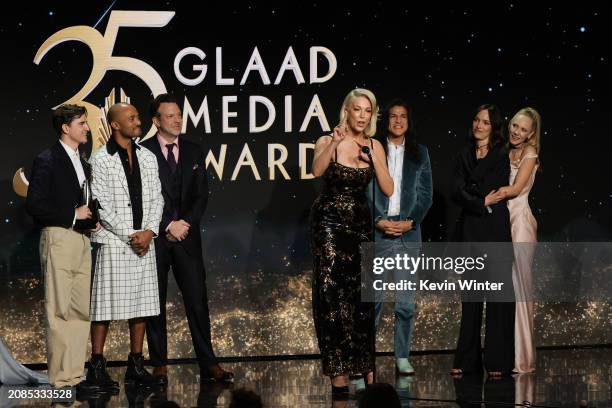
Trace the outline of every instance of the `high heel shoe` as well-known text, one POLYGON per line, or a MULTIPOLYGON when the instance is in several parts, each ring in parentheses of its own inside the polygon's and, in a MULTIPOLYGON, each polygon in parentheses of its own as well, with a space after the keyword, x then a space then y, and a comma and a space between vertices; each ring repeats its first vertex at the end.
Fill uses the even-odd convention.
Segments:
POLYGON ((348 396, 349 394, 349 386, 336 386, 332 385, 332 397, 341 397, 348 396))
POLYGON ((367 388, 375 383, 376 383, 376 375, 374 370, 372 371, 366 372, 362 374, 364 379, 365 387, 367 388), (372 382, 370 383, 368 383, 368 376, 371 372, 372 374, 372 382))

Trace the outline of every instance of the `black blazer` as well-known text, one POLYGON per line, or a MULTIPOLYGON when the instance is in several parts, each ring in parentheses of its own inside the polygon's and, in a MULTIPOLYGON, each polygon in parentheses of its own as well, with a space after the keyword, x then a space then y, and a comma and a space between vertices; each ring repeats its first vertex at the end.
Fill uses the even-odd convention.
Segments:
MULTIPOLYGON (((182 174, 180 207, 178 213, 178 218, 184 220, 190 224, 191 228, 187 238, 179 243, 185 246, 189 253, 193 255, 201 252, 200 221, 206 207, 208 198, 208 183, 205 168, 204 155, 201 148, 198 144, 187 140, 181 135, 178 139, 179 151, 179 159, 178 164, 181 168, 182 174)), ((171 207, 170 193, 172 186, 172 175, 170 167, 161 150, 157 136, 153 136, 139 144, 148 149, 156 155, 158 161, 159 175, 162 187, 162 193, 165 203, 159 230, 163 238, 167 226, 173 221, 171 207)))
POLYGON ((477 160, 473 144, 471 143, 457 153, 455 160, 452 189, 452 198, 462 209, 454 239, 455 241, 488 242, 512 242, 509 214, 506 199, 490 206, 492 212, 488 211, 484 204, 484 198, 491 191, 509 184, 510 170, 509 154, 506 146, 498 145, 492 148, 484 159, 477 160))
MULTIPOLYGON (((55 144, 38 155, 35 159, 32 167, 26 201, 26 210, 34 219, 36 223, 43 227, 56 226, 60 227, 71 228, 75 214, 75 209, 81 201, 81 187, 78 181, 78 177, 71 160, 64 148, 58 140, 55 144)), ((91 174, 91 169, 88 163, 81 158, 85 176, 89 181, 91 174)), ((80 220, 75 222, 74 229, 79 229, 80 220)))

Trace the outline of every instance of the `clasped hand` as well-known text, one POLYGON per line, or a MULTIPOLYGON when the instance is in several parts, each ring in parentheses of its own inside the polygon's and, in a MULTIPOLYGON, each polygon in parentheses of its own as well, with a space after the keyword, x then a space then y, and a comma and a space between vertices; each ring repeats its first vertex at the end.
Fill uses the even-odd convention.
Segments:
POLYGON ((168 227, 166 237, 169 241, 174 242, 179 242, 185 239, 189 233, 190 225, 189 223, 181 219, 181 220, 172 221, 168 227))
POLYGON ((129 235, 130 241, 130 245, 134 251, 138 256, 143 257, 149 251, 150 245, 154 235, 152 231, 148 230, 134 232, 134 233, 129 235))
POLYGON ((377 228, 382 231, 387 235, 395 237, 398 237, 402 235, 413 228, 413 222, 408 220, 402 221, 384 220, 380 220, 376 225, 377 228))

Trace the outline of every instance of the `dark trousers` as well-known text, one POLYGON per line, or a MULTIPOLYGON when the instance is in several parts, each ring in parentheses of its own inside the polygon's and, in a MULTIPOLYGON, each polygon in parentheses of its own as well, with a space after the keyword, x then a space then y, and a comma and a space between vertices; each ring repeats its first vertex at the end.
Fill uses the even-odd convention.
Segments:
POLYGON ((459 337, 453 367, 462 369, 464 373, 481 372, 483 364, 482 355, 484 354, 484 366, 487 371, 498 371, 508 373, 514 368, 514 325, 515 303, 507 302, 487 302, 486 307, 485 338, 484 353, 481 350, 481 329, 483 309, 483 302, 463 302, 459 337))
POLYGON ((200 368, 207 369, 217 363, 211 341, 211 333, 204 265, 200 254, 189 254, 185 249, 182 244, 170 242, 160 236, 155 242, 160 304, 160 315, 147 318, 147 339, 151 362, 154 367, 167 365, 167 343, 166 304, 169 268, 172 267, 176 281, 183 297, 186 314, 194 348, 200 368))

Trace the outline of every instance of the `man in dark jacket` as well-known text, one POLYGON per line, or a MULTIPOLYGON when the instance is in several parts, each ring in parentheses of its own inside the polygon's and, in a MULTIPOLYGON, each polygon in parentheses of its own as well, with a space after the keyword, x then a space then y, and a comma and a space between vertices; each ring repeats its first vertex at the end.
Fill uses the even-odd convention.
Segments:
POLYGON ((86 107, 67 104, 54 109, 52 120, 59 139, 55 144, 36 157, 32 169, 26 203, 26 210, 42 228, 40 242, 40 257, 45 286, 45 310, 46 314, 48 373, 50 383, 55 387, 61 387, 78 385, 83 374, 90 326, 89 311, 91 275, 91 252, 90 240, 84 227, 84 220, 91 218, 91 212, 87 205, 78 206, 81 200, 81 189, 90 176, 90 166, 79 156, 78 145, 87 142, 88 127, 86 107))
POLYGON ((167 94, 161 94, 154 99, 151 106, 152 121, 158 129, 158 134, 140 144, 157 155, 163 197, 165 202, 161 223, 159 229, 160 238, 155 241, 161 312, 159 316, 149 318, 147 325, 147 334, 151 363, 155 367, 153 373, 162 385, 167 384, 167 349, 166 304, 168 273, 171 266, 184 300, 185 308, 194 347, 200 368, 202 379, 211 379, 217 381, 233 381, 233 373, 224 370, 219 366, 212 347, 209 313, 199 223, 207 203, 208 191, 203 152, 198 144, 189 141, 180 136, 182 129, 182 113, 175 98, 167 94))

